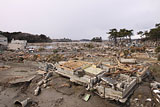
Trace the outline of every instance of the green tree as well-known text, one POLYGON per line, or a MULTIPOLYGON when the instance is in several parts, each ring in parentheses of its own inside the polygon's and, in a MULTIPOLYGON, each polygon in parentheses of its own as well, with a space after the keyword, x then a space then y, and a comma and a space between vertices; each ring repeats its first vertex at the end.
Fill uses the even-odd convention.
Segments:
POLYGON ((160 40, 160 24, 156 24, 155 27, 156 28, 151 29, 149 33, 149 37, 152 39, 157 41, 160 40))
POLYGON ((160 24, 155 24, 155 28, 150 29, 149 31, 146 31, 142 34, 144 35, 146 40, 149 40, 156 41, 156 42, 160 40, 160 24))
POLYGON ((129 37, 130 43, 132 41, 131 38, 131 37, 133 34, 133 30, 126 30, 127 34, 125 34, 129 37))
POLYGON ((125 29, 120 29, 119 34, 118 32, 119 36, 118 37, 126 38, 125 37, 127 38, 127 30, 125 29))
POLYGON ((144 37, 143 31, 139 31, 138 33, 137 31, 137 35, 140 35, 141 39, 144 37))
POLYGON ((133 35, 132 31, 133 33, 133 30, 128 30, 124 28, 125 29, 120 29, 119 33, 117 34, 119 34, 118 37, 123 38, 127 37, 126 38, 128 37, 131 43, 131 36, 133 35))
POLYGON ((94 37, 94 39, 93 37, 91 41, 94 42, 102 42, 102 37, 94 37))
POLYGON ((118 32, 117 29, 113 28, 115 29, 110 29, 110 31, 106 33, 109 34, 109 38, 114 40, 115 46, 117 43, 118 32))

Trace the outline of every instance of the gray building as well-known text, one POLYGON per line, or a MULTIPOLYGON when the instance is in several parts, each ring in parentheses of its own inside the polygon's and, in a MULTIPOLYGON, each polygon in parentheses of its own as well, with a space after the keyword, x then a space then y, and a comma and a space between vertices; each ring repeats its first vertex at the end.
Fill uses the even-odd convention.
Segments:
POLYGON ((6 37, 2 35, 0 35, 0 45, 2 45, 6 46, 8 44, 7 37, 6 37))
POLYGON ((10 44, 9 42, 8 49, 13 50, 24 50, 25 49, 27 45, 27 41, 25 40, 15 40, 13 38, 10 44))

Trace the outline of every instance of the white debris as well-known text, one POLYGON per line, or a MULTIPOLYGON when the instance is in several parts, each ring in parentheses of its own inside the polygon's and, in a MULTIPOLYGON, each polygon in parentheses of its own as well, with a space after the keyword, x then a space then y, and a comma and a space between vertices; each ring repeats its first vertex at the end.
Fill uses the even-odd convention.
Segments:
POLYGON ((152 99, 151 98, 147 98, 146 101, 152 101, 152 99))

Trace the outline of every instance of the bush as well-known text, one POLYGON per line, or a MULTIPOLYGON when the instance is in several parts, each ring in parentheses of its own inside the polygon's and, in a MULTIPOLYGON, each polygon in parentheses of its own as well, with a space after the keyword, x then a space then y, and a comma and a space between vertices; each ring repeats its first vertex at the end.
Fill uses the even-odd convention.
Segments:
POLYGON ((58 53, 58 49, 54 49, 53 52, 54 53, 58 53))
POLYGON ((159 53, 160 51, 160 46, 158 46, 155 50, 156 53, 159 53))

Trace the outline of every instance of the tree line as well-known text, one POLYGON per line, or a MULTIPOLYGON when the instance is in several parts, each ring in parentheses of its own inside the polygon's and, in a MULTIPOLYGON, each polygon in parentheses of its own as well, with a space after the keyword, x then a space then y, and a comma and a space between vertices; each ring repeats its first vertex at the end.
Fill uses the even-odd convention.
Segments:
POLYGON ((91 42, 102 42, 102 37, 95 37, 91 39, 91 42))
POLYGON ((109 34, 109 39, 114 41, 115 44, 117 44, 117 39, 121 39, 119 40, 124 39, 128 39, 131 43, 131 37, 133 34, 133 30, 128 30, 124 28, 125 29, 120 29, 119 31, 115 28, 111 29, 110 28, 109 32, 106 33, 109 34))
MULTIPOLYGON (((121 42, 121 39, 126 39, 130 41, 131 43, 131 36, 133 36, 133 31, 132 29, 130 30, 123 28, 125 29, 120 29, 119 31, 115 28, 111 29, 110 28, 109 32, 106 33, 109 34, 109 40, 113 40, 116 45, 117 43, 118 38, 121 42)), ((141 39, 142 40, 146 40, 157 41, 155 42, 160 41, 160 24, 155 24, 155 27, 149 30, 144 31, 140 31, 136 33, 139 35, 140 35, 141 39)))
POLYGON ((136 33, 141 36, 142 40, 148 40, 159 41, 160 39, 160 24, 155 24, 155 27, 149 30, 143 31, 145 32, 141 31, 140 31, 136 33))
POLYGON ((52 40, 50 38, 43 34, 37 35, 29 34, 29 33, 15 32, 10 32, 12 33, 8 32, 4 32, 0 31, 0 34, 6 37, 7 37, 9 43, 10 42, 11 42, 12 39, 19 40, 27 40, 28 43, 35 43, 48 42, 52 42, 52 40))

